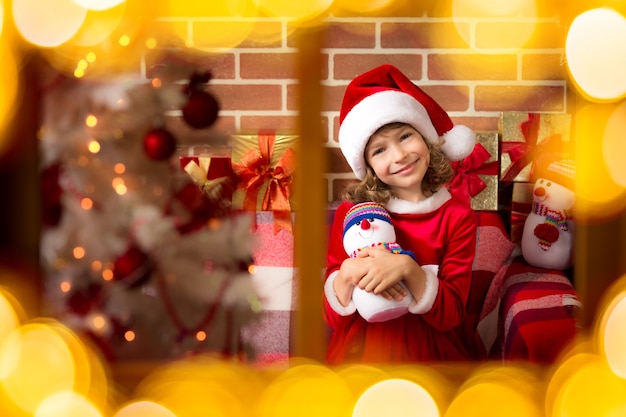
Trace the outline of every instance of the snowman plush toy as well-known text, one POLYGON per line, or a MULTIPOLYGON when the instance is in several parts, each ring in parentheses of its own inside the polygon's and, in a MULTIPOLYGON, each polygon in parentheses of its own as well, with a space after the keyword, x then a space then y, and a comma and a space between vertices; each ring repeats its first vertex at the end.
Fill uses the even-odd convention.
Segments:
POLYGON ((531 211, 525 221, 521 242, 521 249, 523 257, 528 264, 539 267, 563 270, 570 268, 573 263, 574 223, 572 214, 575 198, 574 190, 575 168, 574 162, 569 160, 561 160, 550 163, 544 171, 540 173, 533 187, 533 198, 531 211))
MULTIPOLYGON (((394 253, 405 254, 415 259, 413 252, 403 250, 396 242, 396 233, 389 214, 385 207, 373 202, 365 202, 354 205, 346 214, 343 225, 343 245, 346 252, 350 257, 356 257, 358 252, 364 248, 382 246, 394 253)), ((353 291, 352 300, 359 314, 369 322, 380 322, 390 320, 402 316, 408 312, 413 299, 410 293, 401 300, 388 300, 381 295, 366 291, 356 286, 353 291)), ((400 285, 404 285, 401 281, 400 285)))

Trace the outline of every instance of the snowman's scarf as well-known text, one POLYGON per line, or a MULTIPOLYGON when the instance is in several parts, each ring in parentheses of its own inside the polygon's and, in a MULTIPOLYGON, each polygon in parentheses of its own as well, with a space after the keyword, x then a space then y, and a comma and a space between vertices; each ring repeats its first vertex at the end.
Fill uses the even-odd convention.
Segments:
POLYGON ((532 202, 532 212, 535 214, 546 217, 545 223, 547 223, 559 228, 564 231, 568 230, 567 220, 571 219, 571 210, 558 210, 552 209, 545 205, 537 202, 532 202))
POLYGON ((542 250, 547 251, 553 243, 557 241, 559 237, 558 229, 564 231, 568 230, 567 220, 571 218, 571 212, 568 210, 554 210, 543 204, 537 202, 533 202, 532 207, 532 212, 537 215, 544 216, 545 220, 543 224, 539 224, 535 227, 534 234, 538 239, 538 244, 542 250))
POLYGON ((382 246, 391 252, 397 254, 405 254, 411 256, 414 260, 416 259, 414 254, 412 251, 404 250, 398 243, 394 242, 376 242, 378 243, 373 243, 368 246, 355 250, 350 256, 354 258, 358 255, 356 254, 367 247, 375 247, 382 246))

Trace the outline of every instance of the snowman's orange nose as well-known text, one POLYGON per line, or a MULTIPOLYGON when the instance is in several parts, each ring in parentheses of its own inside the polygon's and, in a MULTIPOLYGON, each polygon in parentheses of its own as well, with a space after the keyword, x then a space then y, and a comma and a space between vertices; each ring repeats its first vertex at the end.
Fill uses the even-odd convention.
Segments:
POLYGON ((371 226, 370 222, 369 221, 364 219, 364 220, 361 221, 361 226, 362 230, 368 230, 371 226))
POLYGON ((534 190, 534 194, 539 197, 540 197, 544 196, 546 192, 544 187, 539 187, 534 190))

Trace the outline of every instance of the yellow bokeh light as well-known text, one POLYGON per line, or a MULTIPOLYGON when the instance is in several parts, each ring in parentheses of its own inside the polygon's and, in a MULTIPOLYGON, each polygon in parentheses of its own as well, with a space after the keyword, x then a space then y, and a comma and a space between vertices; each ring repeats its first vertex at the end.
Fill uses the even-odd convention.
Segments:
POLYGON ((124 4, 104 11, 88 11, 85 21, 74 37, 69 41, 72 45, 81 46, 95 46, 102 42, 105 42, 110 35, 118 28, 124 14, 124 4))
POLYGON ((6 338, 5 343, 0 351, 0 382, 6 394, 22 409, 32 413, 43 400, 49 396, 60 391, 74 388, 76 374, 74 360, 67 344, 59 334, 44 324, 38 323, 31 323, 20 327, 6 338))
POLYGON ((200 50, 225 50, 237 46, 247 38, 255 27, 258 8, 254 0, 214 0, 210 2, 184 2, 176 0, 169 0, 169 16, 194 16, 195 20, 191 28, 187 25, 175 25, 171 27, 173 35, 178 36, 188 48, 194 48, 200 50))
POLYGON ((618 100, 626 96, 626 52, 623 47, 626 42, 626 20, 620 13, 608 8, 599 8, 584 12, 576 17, 569 28, 565 47, 568 69, 578 90, 590 100, 604 102, 618 100))
POLYGON ((95 140, 91 140, 88 144, 88 149, 91 153, 95 154, 99 152, 101 148, 100 144, 99 142, 95 140))
POLYGON ((416 410, 419 410, 419 415, 425 417, 437 417, 440 415, 437 405, 429 392, 419 385, 407 380, 399 379, 389 379, 374 384, 363 393, 358 400, 354 408, 352 416, 357 417, 377 417, 383 415, 391 415, 395 417, 407 417, 416 415, 416 410))
POLYGON ((125 3, 125 0, 73 0, 74 2, 83 7, 90 10, 95 10, 100 11, 109 9, 121 4, 125 3))
POLYGON ((1 346, 6 337, 19 327, 21 321, 16 310, 16 300, 8 293, 0 289, 0 346, 1 346))
POLYGON ((108 281, 109 281, 113 280, 114 276, 112 269, 107 268, 102 271, 102 276, 103 280, 108 281))
POLYGON ((64 281, 60 283, 60 288, 62 292, 67 293, 72 289, 72 285, 71 283, 67 281, 64 281))
POLYGON ((541 398, 538 389, 538 379, 534 372, 533 364, 526 364, 522 366, 506 366, 498 364, 487 364, 474 371, 473 375, 468 378, 453 399, 447 410, 446 417, 493 417, 505 415, 509 417, 543 417, 543 410, 538 399, 541 398))
POLYGON ((278 17, 285 18, 296 21, 304 21, 317 18, 326 12, 332 4, 334 0, 312 0, 299 2, 290 0, 257 0, 261 10, 270 15, 278 17))
POLYGON ((598 350, 605 356, 609 366, 615 374, 626 380, 626 334, 623 329, 626 329, 626 275, 622 275, 605 293, 605 301, 598 307, 599 313, 599 318, 595 334, 595 338, 597 342, 598 350))
POLYGON ((306 416, 319 416, 334 417, 345 416, 353 406, 353 396, 345 381, 338 376, 334 371, 326 367, 313 363, 297 365, 287 370, 277 377, 264 392, 261 399, 261 417, 290 417, 295 415, 306 416))
POLYGON ((82 259, 85 255, 85 249, 82 247, 78 246, 73 249, 73 256, 77 259, 82 259))
POLYGON ((57 0, 53 2, 46 0, 21 0, 12 2, 13 6, 12 13, 16 28, 25 39, 33 44, 45 47, 55 47, 62 44, 74 36, 85 20, 87 10, 77 4, 72 0, 57 0))
POLYGON ((164 406, 151 401, 137 401, 126 405, 116 412, 113 417, 134 417, 138 416, 149 417, 175 417, 177 416, 164 406))
POLYGON ((612 113, 607 122, 604 131, 602 142, 603 157, 606 162, 608 171, 613 181, 623 187, 626 187, 626 164, 624 164, 623 157, 626 153, 626 138, 624 135, 624 126, 626 126, 626 102, 622 102, 612 113))
MULTIPOLYGON (((17 71, 17 63, 11 50, 5 43, 5 37, 0 36, 0 62, 3 62, 0 66, 0 85, 3 85, 0 89, 0 132, 2 132, 4 127, 9 119, 13 116, 14 109, 19 107, 14 104, 18 98, 18 94, 20 86, 17 71)), ((0 134, 0 157, 9 145, 7 139, 7 135, 0 134)))
POLYGON ((342 9, 355 14, 360 15, 366 13, 370 13, 382 10, 393 4, 393 0, 335 0, 333 6, 339 9, 342 9))
POLYGON ((614 109, 615 105, 593 103, 579 107, 574 117, 575 122, 576 188, 576 200, 574 210, 574 217, 581 220, 589 219, 596 220, 603 220, 611 218, 623 210, 626 205, 626 200, 624 196, 625 189, 614 181, 608 169, 607 162, 604 158, 602 141, 603 129, 614 109))
POLYGON ((94 127, 96 126, 98 121, 96 116, 94 115, 88 115, 85 120, 85 122, 86 126, 90 127, 94 127))
POLYGON ((102 417, 101 413, 93 403, 83 396, 70 390, 66 390, 54 394, 44 400, 37 408, 33 417, 102 417))
POLYGON ((580 361, 577 368, 571 370, 571 375, 564 380, 555 398, 553 408, 550 415, 556 417, 621 416, 626 415, 626 380, 620 378, 612 372, 604 359, 596 355, 586 355, 584 361, 580 361))
MULTIPOLYGON (((509 1, 491 0, 452 0, 452 14, 458 33, 468 45, 483 52, 489 52, 489 49, 477 44, 475 39, 497 39, 499 45, 506 45, 506 50, 515 50, 524 46, 534 34, 536 23, 532 25, 528 18, 536 20, 537 14, 536 0, 513 0, 509 1), (509 25, 510 30, 504 30, 501 24, 490 25, 488 21, 484 21, 476 28, 481 32, 472 37, 472 32, 465 29, 468 22, 480 19, 503 18, 516 18, 521 16, 528 19, 522 24, 513 26, 509 25)), ((502 53, 501 49, 497 47, 497 53, 502 53)))
POLYGON ((126 170, 126 168, 125 164, 121 163, 116 163, 114 167, 114 171, 118 174, 123 174, 126 170))
POLYGON ((130 36, 126 35, 120 36, 118 43, 122 46, 126 46, 130 45, 131 41, 130 36))
POLYGON ((86 197, 81 199, 80 203, 83 210, 89 210, 93 208, 93 200, 90 198, 86 197))

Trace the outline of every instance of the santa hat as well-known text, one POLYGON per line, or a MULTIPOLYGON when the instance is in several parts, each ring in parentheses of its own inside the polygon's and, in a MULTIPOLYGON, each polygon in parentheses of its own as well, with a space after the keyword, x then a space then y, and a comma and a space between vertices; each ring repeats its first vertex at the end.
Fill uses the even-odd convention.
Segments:
POLYGON ((575 165, 575 161, 571 160, 558 160, 550 163, 540 175, 545 179, 563 186, 573 191, 575 186, 575 176, 576 170, 575 165))
POLYGON ((362 220, 376 218, 387 222, 391 224, 391 219, 389 214, 385 207, 377 203, 371 202, 363 202, 355 205, 348 210, 344 219, 343 228, 343 234, 345 234, 349 228, 362 220))
POLYGON ((339 143, 345 158, 356 175, 360 179, 364 178, 366 171, 364 153, 367 142, 373 133, 384 125, 394 122, 403 122, 411 125, 431 144, 439 143, 442 137, 445 141, 441 149, 450 162, 462 160, 472 152, 476 141, 474 132, 466 126, 460 125, 455 126, 446 112, 439 104, 413 83, 397 68, 389 64, 385 64, 358 76, 347 85, 340 112, 339 143))

